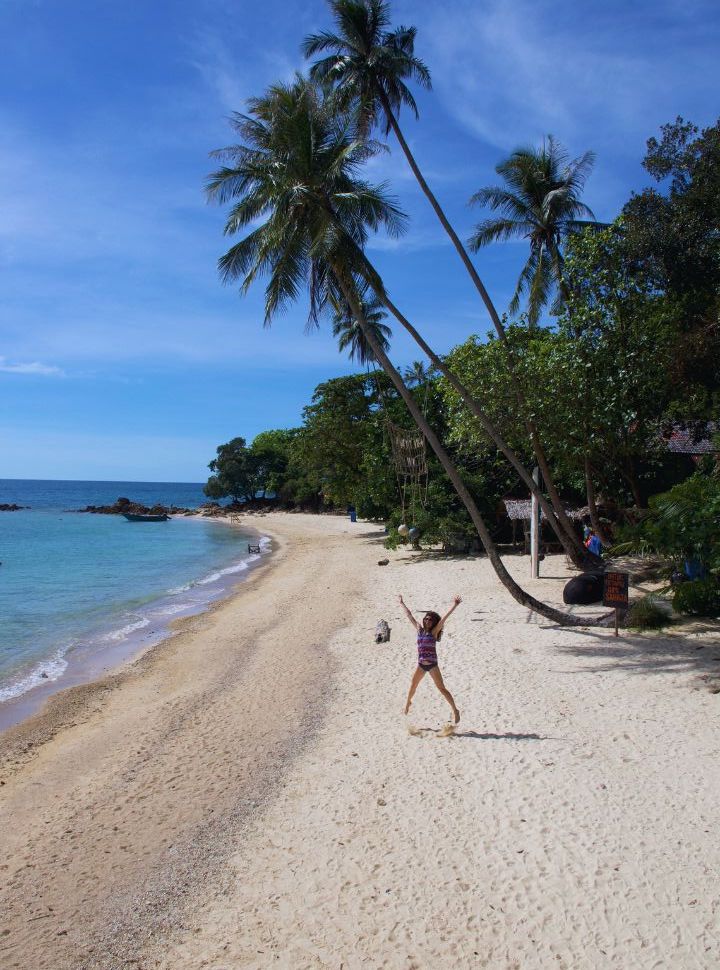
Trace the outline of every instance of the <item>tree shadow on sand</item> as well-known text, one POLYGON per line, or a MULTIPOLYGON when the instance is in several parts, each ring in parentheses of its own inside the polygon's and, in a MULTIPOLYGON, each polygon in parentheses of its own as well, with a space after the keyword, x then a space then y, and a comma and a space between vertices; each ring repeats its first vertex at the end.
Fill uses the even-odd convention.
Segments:
POLYGON ((383 531, 371 531, 367 532, 352 532, 352 539, 359 539, 363 540, 367 543, 374 544, 384 544, 386 537, 383 531))
POLYGON ((433 737, 445 739, 466 739, 490 741, 494 740, 527 741, 531 740, 535 741, 552 740, 549 736, 543 736, 536 733, 515 733, 509 732, 501 734, 493 733, 483 733, 472 731, 456 730, 453 725, 447 725, 441 728, 437 728, 428 726, 414 727, 408 729, 411 736, 422 737, 433 737))
POLYGON ((461 553, 445 552, 440 549, 426 549, 416 550, 406 549, 406 551, 414 551, 413 556, 402 560, 403 565, 410 566, 419 563, 430 561, 461 561, 470 563, 485 558, 482 554, 470 553, 461 553))
POLYGON ((618 639, 600 630, 556 627, 557 634, 573 634, 572 644, 556 644, 556 653, 588 660, 587 664, 574 671, 562 671, 566 673, 605 673, 609 672, 662 673, 696 673, 712 690, 720 686, 720 623, 708 621, 677 621, 677 630, 643 634, 621 629, 618 639))
POLYGON ((460 739, 470 739, 490 741, 495 740, 524 741, 535 741, 550 740, 549 736, 543 736, 536 733, 518 733, 508 732, 500 734, 494 733, 482 733, 474 731, 454 731, 449 737, 460 739))

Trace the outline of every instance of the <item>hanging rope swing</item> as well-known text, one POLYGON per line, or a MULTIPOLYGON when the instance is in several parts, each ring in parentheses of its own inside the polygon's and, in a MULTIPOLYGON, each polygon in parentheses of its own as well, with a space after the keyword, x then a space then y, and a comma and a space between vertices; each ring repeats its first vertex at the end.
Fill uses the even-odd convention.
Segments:
POLYGON ((386 416, 386 425, 390 441, 394 467, 398 481, 402 499, 402 515, 403 521, 398 527, 398 533, 415 543, 419 537, 420 531, 415 524, 417 505, 425 506, 427 497, 428 469, 425 438, 419 430, 410 430, 397 426, 386 416), (406 511, 410 511, 412 526, 406 524, 406 511))
MULTIPOLYGON (((427 503, 428 483, 428 471, 426 441, 420 429, 408 429, 397 425, 389 418, 383 390, 379 377, 378 367, 374 366, 372 371, 377 389, 380 407, 383 413, 385 427, 390 444, 392 459, 402 503, 402 521, 397 530, 403 538, 408 538, 416 546, 420 536, 420 530, 417 526, 416 510, 418 506, 425 508, 427 503), (410 512, 410 525, 407 524, 407 512, 410 512)), ((424 391, 423 414, 427 414, 429 376, 427 372, 424 376, 424 391)))

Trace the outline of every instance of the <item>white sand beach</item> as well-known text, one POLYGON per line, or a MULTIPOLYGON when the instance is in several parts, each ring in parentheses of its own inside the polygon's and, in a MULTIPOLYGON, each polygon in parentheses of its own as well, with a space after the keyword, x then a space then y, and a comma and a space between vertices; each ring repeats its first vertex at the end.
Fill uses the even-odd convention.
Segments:
MULTIPOLYGON (((0 893, 0 962, 22 970, 306 968, 417 970, 488 967, 492 970, 710 968, 720 965, 719 869, 720 699, 703 679, 720 667, 717 630, 643 635, 594 629, 560 629, 518 607, 496 581, 487 560, 384 551, 379 527, 342 518, 278 514, 242 520, 275 537, 276 553, 231 598, 203 616, 182 622, 178 634, 106 681, 57 695, 42 714, 0 736, 0 828, 4 838, 0 893), (455 733, 444 731, 450 708, 425 677, 408 718, 401 714, 415 661, 414 635, 396 599, 401 591, 412 610, 447 609, 455 592, 464 597, 439 646, 441 670, 462 714, 455 733), (381 617, 393 627, 390 643, 375 645, 372 632, 381 617)), ((528 581, 528 559, 511 556, 508 567, 535 595, 558 604, 567 572, 561 556, 545 559, 541 580, 528 581)))

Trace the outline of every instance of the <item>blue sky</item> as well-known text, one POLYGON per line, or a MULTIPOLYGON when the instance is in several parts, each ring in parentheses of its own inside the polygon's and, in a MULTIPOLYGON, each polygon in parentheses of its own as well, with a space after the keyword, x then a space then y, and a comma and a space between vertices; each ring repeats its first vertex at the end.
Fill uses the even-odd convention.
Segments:
MULTIPOLYGON (((202 185, 212 166, 208 152, 233 141, 226 117, 269 84, 304 67, 298 47, 305 34, 331 25, 324 1, 159 0, 155 4, 112 0, 0 0, 0 470, 0 477, 203 481, 217 445, 238 434, 249 439, 266 428, 296 426, 317 382, 352 370, 326 332, 304 335, 304 304, 264 331, 261 289, 243 299, 217 282, 216 261, 223 251, 223 210, 206 205, 202 185)), ((463 238, 481 216, 465 204, 476 189, 495 182, 494 164, 514 148, 553 133, 575 156, 590 147, 598 157, 584 197, 600 219, 613 219, 631 191, 647 184, 640 165, 646 139, 678 114, 703 126, 716 121, 720 12, 716 0, 584 3, 543 0, 403 0, 392 5, 394 22, 418 26, 417 52, 433 72, 433 93, 419 93, 420 123, 406 115, 402 125, 419 161, 463 238)), ((489 327, 486 315, 392 140, 391 153, 371 163, 375 180, 388 179, 412 221, 402 241, 377 240, 371 252, 397 302, 439 352, 489 327)), ((522 242, 488 248, 475 260, 498 307, 506 309, 524 253, 522 242)), ((392 359, 404 365, 419 356, 400 334, 393 341, 392 359)))

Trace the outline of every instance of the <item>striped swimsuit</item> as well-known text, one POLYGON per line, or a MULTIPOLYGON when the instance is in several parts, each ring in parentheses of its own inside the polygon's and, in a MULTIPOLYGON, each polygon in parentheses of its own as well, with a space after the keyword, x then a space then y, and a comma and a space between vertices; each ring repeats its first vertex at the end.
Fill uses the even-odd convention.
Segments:
POLYGON ((436 638, 431 632, 420 629, 417 635, 418 659, 418 665, 423 669, 428 670, 438 665, 438 660, 436 650, 436 638))

